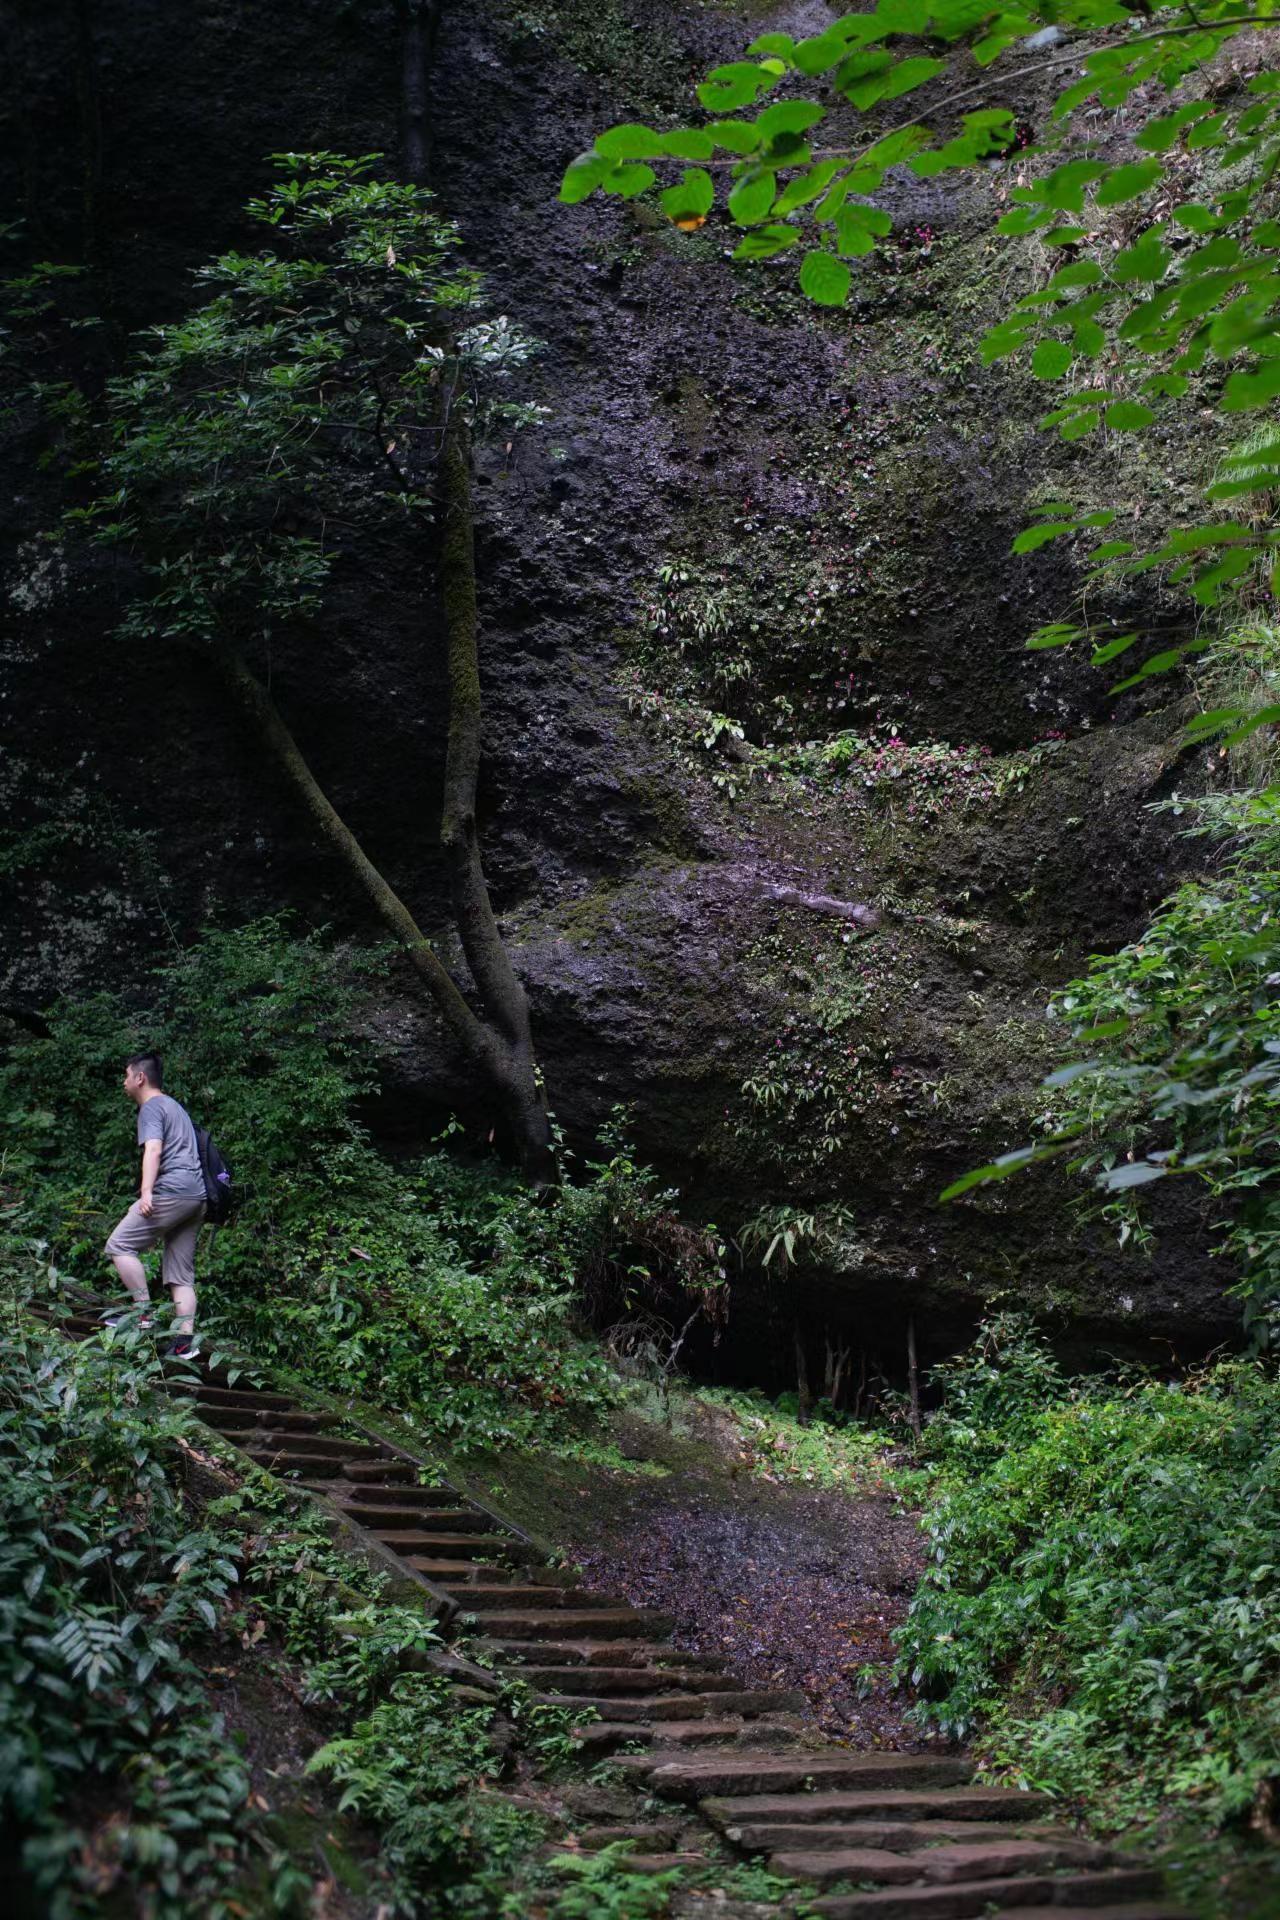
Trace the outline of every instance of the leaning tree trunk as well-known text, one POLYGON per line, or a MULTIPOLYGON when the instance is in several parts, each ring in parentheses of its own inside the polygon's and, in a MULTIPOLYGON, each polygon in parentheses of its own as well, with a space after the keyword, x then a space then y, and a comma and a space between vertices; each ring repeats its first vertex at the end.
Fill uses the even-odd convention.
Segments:
MULTIPOLYGON (((368 856, 324 792, 265 687, 240 655, 226 650, 214 656, 224 684, 327 841, 368 899, 428 988, 445 1023, 467 1059, 498 1100, 512 1130, 522 1169, 535 1185, 544 1185, 555 1176, 547 1118, 536 1084, 525 1016, 523 1033, 510 1034, 474 1013, 400 896, 368 856)), ((524 998, 512 976, 522 1007, 524 998)))
POLYGON ((448 871, 459 938, 488 1022, 500 1036, 506 1051, 506 1109, 524 1169, 540 1185, 555 1179, 549 1121, 535 1064, 527 999, 497 925, 481 861, 476 815, 481 713, 474 536, 467 429, 457 413, 446 427, 441 469, 443 522, 441 585, 448 656, 449 722, 440 840, 448 871))

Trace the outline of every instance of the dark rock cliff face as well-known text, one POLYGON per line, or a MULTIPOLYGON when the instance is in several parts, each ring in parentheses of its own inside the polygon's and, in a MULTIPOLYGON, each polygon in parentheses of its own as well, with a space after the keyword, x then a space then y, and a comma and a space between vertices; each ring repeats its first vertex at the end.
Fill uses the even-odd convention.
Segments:
MULTIPOLYGON (((477 480, 487 716, 482 802, 488 872, 525 981, 554 1108, 579 1145, 623 1101, 639 1152, 673 1174, 691 1207, 731 1229, 766 1205, 849 1209, 846 1252, 798 1289, 742 1278, 727 1364, 768 1378, 788 1319, 895 1354, 914 1314, 925 1360, 961 1337, 984 1302, 1051 1308, 1081 1340, 1205 1345, 1230 1325, 1192 1208, 1167 1224, 1154 1265, 1127 1258, 1074 1215, 1069 1186, 1049 1173, 945 1211, 935 1201, 946 1178, 1026 1137, 1029 1092, 1053 1056, 1044 1002, 1090 950, 1130 938, 1188 856, 1149 803, 1196 776, 1179 760, 1177 717, 1107 700, 1104 681, 1068 657, 1024 652, 1028 629, 1070 608, 1070 558, 1008 556, 1030 501, 1061 488, 1106 501, 1132 480, 1125 450, 1064 448, 1038 433, 1031 381, 977 365, 976 341, 1029 264, 997 250, 989 234, 1007 170, 973 182, 890 182, 894 235, 861 269, 849 312, 817 317, 780 273, 729 265, 723 229, 678 235, 641 204, 557 207, 560 171, 601 125, 681 105, 690 76, 742 47, 744 27, 726 12, 606 0, 445 6, 433 73, 433 182, 503 310, 547 343, 531 386, 550 415, 542 431, 481 452, 477 480), (795 748, 846 731, 876 742, 949 743, 936 768, 842 780, 795 748), (680 593, 727 609, 709 638, 654 612, 670 565, 686 570, 680 593), (838 905, 875 906, 874 931, 838 905)), ((30 1005, 128 973, 171 933, 286 905, 353 938, 377 934, 194 666, 121 657, 103 630, 111 582, 48 568, 30 541, 51 503, 26 443, 13 446, 18 511, 0 660, 9 743, 3 795, 14 829, 61 820, 58 845, 7 878, 3 996, 30 1005)), ((90 350, 91 373, 118 364, 131 329, 182 310, 193 264, 246 236, 239 208, 263 183, 265 154, 287 148, 397 150, 398 18, 392 5, 96 9, 86 0, 52 22, 25 4, 8 26, 18 91, 3 133, 38 253, 92 262, 106 326, 90 350)), ((272 684, 336 803, 449 952, 433 844, 443 740, 443 667, 427 557, 393 540, 345 559, 324 627, 277 645, 272 684)), ((392 1053, 380 1123, 407 1140, 455 1106, 487 1126, 407 977, 376 1014, 392 1053)), ((782 8, 769 24, 812 32, 826 8, 782 8)))

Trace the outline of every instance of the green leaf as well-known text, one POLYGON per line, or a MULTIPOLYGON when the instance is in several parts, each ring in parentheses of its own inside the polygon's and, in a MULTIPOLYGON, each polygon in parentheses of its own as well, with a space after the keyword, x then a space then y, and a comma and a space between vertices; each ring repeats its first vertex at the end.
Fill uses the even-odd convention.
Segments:
POLYGON ((1049 207, 1056 211, 1079 212, 1083 210, 1085 188, 1109 171, 1105 164, 1076 159, 1059 166, 1032 187, 1014 190, 1013 197, 1049 207))
POLYGON ((1074 358, 1073 347, 1056 340, 1047 339, 1039 342, 1033 353, 1031 367, 1033 375, 1039 380, 1058 379, 1069 370, 1074 358))
POLYGON ((1057 272, 1048 283, 1048 291, 1052 292, 1061 289, 1072 289, 1099 284, 1104 278, 1101 268, 1094 261, 1082 260, 1070 264, 1057 272))
POLYGON ((795 45, 793 56, 795 66, 801 72, 810 76, 825 72, 838 65, 848 52, 848 40, 834 28, 824 33, 801 41, 795 45))
POLYGON ((1059 426, 1060 437, 1067 441, 1074 441, 1084 437, 1097 427, 1100 415, 1097 409, 1084 409, 1073 413, 1071 418, 1063 420, 1059 426))
POLYGON ((708 131, 700 129, 679 129, 662 135, 662 152, 673 157, 697 161, 713 158, 716 143, 708 131))
POLYGON ((825 109, 817 102, 798 100, 788 100, 769 106, 758 116, 756 124, 763 139, 772 142, 783 133, 800 134, 825 118, 825 109))
POLYGON ((772 257, 797 243, 801 237, 798 228, 776 224, 763 226, 744 236, 732 255, 734 259, 746 260, 772 257))
POLYGON ((827 160, 791 180, 776 201, 775 211, 778 216, 783 216, 816 198, 823 193, 833 178, 845 164, 843 160, 827 160))
POLYGON ((568 205, 578 204, 589 196, 601 182, 610 169, 609 163, 599 154, 592 152, 579 155, 567 168, 561 186, 559 196, 561 203, 568 205))
POLYGON ((1182 129, 1213 111, 1209 102, 1200 101, 1181 106, 1171 113, 1149 122, 1134 135, 1134 143, 1139 149, 1156 153, 1165 152, 1174 146, 1182 129))
POLYGON ((772 210, 776 192, 776 179, 772 172, 752 170, 734 188, 729 197, 728 210, 731 218, 739 225, 744 226, 756 224, 766 219, 772 210))
POLYGON ((853 218, 854 209, 846 206, 837 216, 835 222, 838 253, 847 257, 865 256, 874 250, 875 240, 873 235, 864 224, 853 218))
POLYGON ((663 211, 673 223, 700 223, 712 207, 714 200, 714 186, 711 175, 702 168, 685 169, 680 182, 662 192, 660 202, 663 211))
POLYGON ((1136 431, 1150 424, 1156 418, 1153 410, 1140 402, 1121 400, 1108 407, 1103 414, 1105 425, 1119 431, 1136 431))
POLYGON ((1280 359, 1267 360, 1255 373, 1237 372, 1231 374, 1226 383, 1220 404, 1224 411, 1241 411, 1268 404, 1280 391, 1280 359))
POLYGON ((1197 151, 1212 146, 1222 144, 1228 136, 1231 125, 1231 117, 1228 113, 1222 112, 1197 124, 1187 135, 1186 144, 1189 151, 1197 151))
POLYGON ((979 1185, 1003 1179, 1033 1164, 1057 1156, 1070 1142, 1069 1137, 1061 1136, 1051 1142, 1040 1145, 1026 1147, 1001 1155, 991 1163, 969 1171, 948 1187, 939 1197, 944 1204, 979 1185))
POLYGON ((1097 204, 1104 207, 1119 205, 1147 191, 1162 176, 1163 166, 1159 159, 1119 166, 1111 170, 1099 184, 1095 196, 1097 204))
POLYGON ((716 113, 731 112, 742 106, 752 104, 760 95, 774 85, 779 76, 764 67, 747 62, 734 62, 717 67, 697 89, 699 101, 709 111, 716 113))
POLYGON ((1108 1191, 1124 1190, 1151 1183, 1165 1177, 1172 1171, 1170 1167, 1145 1161, 1121 1164, 1097 1176, 1097 1184, 1108 1191))
POLYGON ((613 161, 649 158, 667 151, 663 136, 643 124, 626 123, 607 130, 596 137, 595 150, 613 161))
POLYGON ((601 184, 603 192, 625 198, 632 198, 645 191, 655 183, 656 175, 651 167, 643 163, 629 162, 616 164, 605 176, 601 184))
POLYGON ((705 130, 718 147, 746 156, 756 151, 762 143, 760 134, 754 123, 738 120, 718 120, 709 124, 705 130))
POLYGON ((1215 605, 1220 597, 1220 588, 1248 571, 1254 563, 1255 555, 1249 548, 1236 547, 1229 550, 1214 565, 1197 575, 1191 589, 1193 597, 1203 605, 1215 605))
MULTIPOLYGON (((1138 632, 1129 632, 1116 637, 1100 646, 1096 646, 1091 654, 1090 664, 1095 667, 1108 664, 1135 644, 1139 637, 1138 632)), ((1121 546, 1126 543, 1114 543, 1121 546)))
POLYGON ((893 70, 877 97, 883 100, 895 100, 916 89, 938 74, 946 70, 947 61, 925 57, 913 57, 901 61, 893 70))
POLYGON ((1051 623, 1035 631, 1026 642, 1026 649, 1032 651, 1047 650, 1070 644, 1084 637, 1084 630, 1068 623, 1051 623))
POLYGON ((806 253, 800 272, 799 284, 806 296, 818 305, 839 306, 846 302, 851 284, 850 269, 827 251, 812 249, 806 253))
POLYGON ((1078 524, 1074 519, 1069 521, 1057 521, 1041 522, 1022 530, 1012 542, 1011 553, 1024 554, 1034 551, 1063 534, 1075 533, 1078 529, 1078 524))
POLYGON ((878 236, 885 236, 892 232, 892 219, 883 209, 853 201, 845 206, 844 215, 848 221, 863 228, 866 232, 878 236))
POLYGON ((780 33, 766 33, 755 40, 746 49, 747 53, 754 56, 769 56, 780 59, 789 64, 793 61, 795 43, 791 35, 780 33))
POLYGON ((1135 281, 1156 282, 1163 278, 1172 258, 1157 237, 1159 229, 1152 229, 1141 237, 1134 245, 1120 252, 1115 258, 1113 265, 1114 276, 1123 281, 1135 281))

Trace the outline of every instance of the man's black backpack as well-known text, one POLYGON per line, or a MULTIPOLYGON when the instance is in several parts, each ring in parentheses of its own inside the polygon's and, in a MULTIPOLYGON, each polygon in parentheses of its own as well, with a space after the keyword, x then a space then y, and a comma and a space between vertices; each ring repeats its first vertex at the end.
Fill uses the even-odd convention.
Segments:
POLYGON ((231 1216, 234 1196, 231 1173, 216 1144, 208 1133, 196 1125, 194 1129, 206 1197, 205 1223, 217 1227, 225 1224, 231 1216))

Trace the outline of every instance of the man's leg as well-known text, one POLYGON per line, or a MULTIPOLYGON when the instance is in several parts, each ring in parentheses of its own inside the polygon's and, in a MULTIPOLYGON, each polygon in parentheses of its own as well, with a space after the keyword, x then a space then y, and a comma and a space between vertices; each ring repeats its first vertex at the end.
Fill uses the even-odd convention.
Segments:
POLYGON ((204 1202, 197 1202, 188 1213, 165 1231, 162 1275, 164 1283, 172 1295, 176 1334, 180 1337, 193 1334, 196 1309, 196 1296, 194 1282, 194 1256, 199 1230, 204 1217, 204 1202))
POLYGON ((110 1259, 135 1306, 145 1309, 149 1303, 149 1292, 145 1270, 139 1255, 155 1245, 160 1237, 159 1228, 142 1213, 136 1201, 121 1220, 106 1243, 105 1254, 110 1259))

